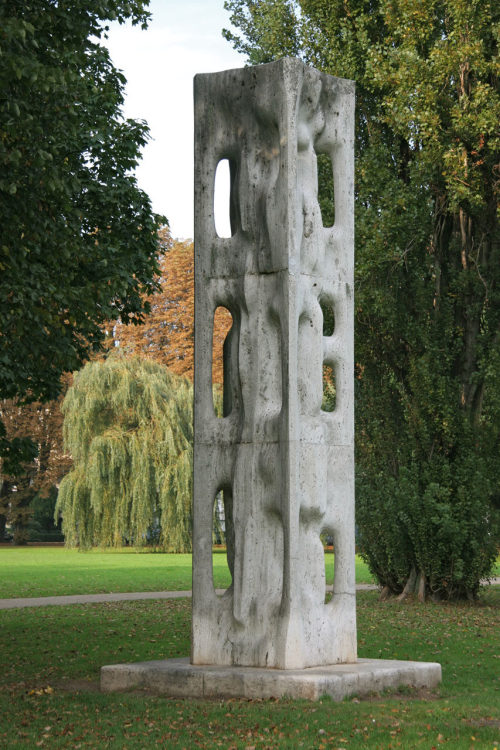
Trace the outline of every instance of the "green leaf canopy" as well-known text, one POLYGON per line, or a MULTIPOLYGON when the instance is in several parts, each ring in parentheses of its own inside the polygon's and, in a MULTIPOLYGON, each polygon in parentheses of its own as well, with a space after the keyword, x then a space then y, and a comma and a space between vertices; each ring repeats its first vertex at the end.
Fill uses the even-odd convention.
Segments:
POLYGON ((138 187, 133 172, 149 133, 145 122, 124 119, 121 110, 125 78, 111 63, 107 49, 100 43, 108 19, 147 25, 146 0, 1 0, 0 13, 0 397, 40 401, 58 396, 61 372, 76 370, 103 338, 102 322, 119 317, 124 322, 141 319, 145 309, 144 295, 154 290, 158 248, 157 231, 161 218, 152 214, 150 200, 138 187))

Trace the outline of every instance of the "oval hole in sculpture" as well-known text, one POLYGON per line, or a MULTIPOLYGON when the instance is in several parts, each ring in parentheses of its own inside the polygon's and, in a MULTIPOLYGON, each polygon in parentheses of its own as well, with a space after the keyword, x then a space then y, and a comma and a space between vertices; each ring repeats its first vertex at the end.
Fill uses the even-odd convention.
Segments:
MULTIPOLYGON (((226 307, 218 306, 215 311, 214 316, 212 350, 212 386, 214 411, 217 417, 221 418, 228 415, 231 410, 230 387, 230 383, 225 383, 225 378, 229 378, 228 371, 228 363, 224 364, 224 348, 227 339, 226 348, 230 347, 228 337, 233 324, 233 318, 230 312, 226 307)), ((229 357, 229 351, 226 356, 229 357)))
POLYGON ((218 491, 214 499, 212 533, 213 555, 213 581, 214 589, 223 587, 229 576, 231 580, 227 590, 232 584, 234 565, 234 530, 232 522, 232 495, 231 490, 226 488, 218 491))
POLYGON ((228 159, 222 159, 217 166, 215 175, 214 194, 214 214, 215 230, 219 238, 230 238, 233 234, 231 223, 231 174, 230 163, 228 159))
POLYGON ((325 297, 321 297, 319 301, 323 317, 323 336, 328 337, 333 335, 335 328, 335 323, 334 308, 332 302, 325 297))
POLYGON ((334 550, 334 538, 332 533, 328 530, 324 530, 320 535, 320 539, 324 548, 325 566, 325 603, 328 603, 332 598, 332 589, 334 578, 334 567, 335 563, 334 550))
POLYGON ((213 510, 212 542, 213 546, 222 548, 225 547, 226 542, 225 535, 225 518, 223 498, 223 492, 221 489, 217 494, 215 498, 213 510))
POLYGON ((317 157, 318 191, 318 201, 320 206, 322 221, 324 227, 333 227, 335 220, 335 205, 333 169, 332 161, 329 155, 321 152, 317 157))
POLYGON ((333 412, 336 407, 336 392, 335 371, 331 364, 324 363, 322 376, 323 386, 323 396, 321 408, 322 412, 333 412))

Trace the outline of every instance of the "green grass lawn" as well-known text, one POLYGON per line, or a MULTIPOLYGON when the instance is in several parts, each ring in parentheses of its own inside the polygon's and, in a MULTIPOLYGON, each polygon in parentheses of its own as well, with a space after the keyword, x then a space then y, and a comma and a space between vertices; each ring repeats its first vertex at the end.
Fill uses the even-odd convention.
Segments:
POLYGON ((128 602, 0 611, 0 652, 3 658, 0 673, 0 748, 100 748, 136 750, 152 747, 173 749, 212 748, 240 749, 313 748, 318 750, 376 748, 381 750, 448 747, 452 750, 500 749, 500 586, 486 590, 480 604, 431 604, 380 602, 377 592, 361 592, 358 596, 359 656, 440 661, 443 668, 443 685, 432 693, 406 691, 346 700, 338 705, 326 699, 318 702, 215 700, 208 701, 167 699, 139 693, 105 695, 96 691, 99 669, 102 664, 188 655, 189 651, 190 600, 128 602))
MULTIPOLYGON (((81 552, 60 547, 0 547, 0 598, 30 597, 71 594, 176 590, 187 590, 191 588, 191 554, 142 553, 126 548, 118 550, 81 552)), ((231 583, 225 551, 218 551, 213 554, 214 580, 216 588, 225 588, 231 583)), ((360 584, 373 581, 365 563, 358 557, 356 561, 356 579, 360 584)), ((333 555, 329 552, 325 556, 328 584, 333 580, 333 555)))

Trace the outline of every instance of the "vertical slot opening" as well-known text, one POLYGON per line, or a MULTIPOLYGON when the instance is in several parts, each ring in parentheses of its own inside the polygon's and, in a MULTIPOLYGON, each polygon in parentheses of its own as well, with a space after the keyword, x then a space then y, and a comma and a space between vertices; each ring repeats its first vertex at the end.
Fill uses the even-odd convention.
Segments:
POLYGON ((334 545, 334 540, 333 533, 328 530, 324 530, 320 535, 320 537, 324 551, 325 573, 325 604, 329 602, 332 598, 333 594, 334 570, 335 566, 334 545))
POLYGON ((212 541, 213 553, 213 581, 214 589, 222 589, 226 590, 232 586, 234 567, 234 530, 232 520, 232 494, 230 489, 220 489, 216 494, 213 507, 212 541))
POLYGON ((334 187, 333 166, 331 156, 321 152, 317 157, 318 191, 318 200, 321 212, 323 227, 332 227, 335 222, 335 202, 334 187))
POLYGON ((225 547, 226 543, 225 532, 225 519, 223 497, 222 491, 219 491, 216 496, 214 503, 213 512, 212 543, 214 547, 225 547))
POLYGON ((335 328, 335 319, 333 303, 325 297, 321 297, 319 300, 323 318, 323 336, 328 337, 333 335, 335 328))
POLYGON ((322 376, 323 386, 323 395, 321 409, 324 412, 328 412, 330 413, 334 411, 336 407, 336 385, 335 372, 333 366, 327 363, 324 363, 322 376))
POLYGON ((230 312, 226 307, 218 306, 215 311, 214 316, 212 350, 212 386, 214 411, 217 417, 221 418, 228 415, 231 411, 230 388, 228 366, 230 338, 233 322, 233 318, 230 312))
POLYGON ((227 158, 219 161, 216 168, 214 188, 214 218, 216 234, 220 238, 230 238, 235 234, 233 204, 234 204, 233 185, 234 165, 227 158))

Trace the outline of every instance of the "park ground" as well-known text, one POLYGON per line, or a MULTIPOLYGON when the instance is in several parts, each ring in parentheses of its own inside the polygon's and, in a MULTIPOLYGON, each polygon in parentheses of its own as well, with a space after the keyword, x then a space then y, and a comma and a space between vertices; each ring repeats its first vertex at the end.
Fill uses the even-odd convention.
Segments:
MULTIPOLYGON (((443 683, 436 691, 401 691, 350 699, 338 704, 325 699, 317 703, 291 701, 171 700, 141 692, 105 695, 98 691, 99 668, 104 664, 189 655, 190 643, 190 599, 154 600, 5 610, 0 612, 0 711, 4 719, 0 728, 0 747, 13 748, 187 748, 263 749, 268 748, 407 748, 500 749, 500 585, 485 587, 478 603, 379 602, 378 591, 358 592, 358 637, 360 657, 440 661, 443 669, 443 683)), ((2 548, 0 552, 1 580, 0 597, 34 596, 143 590, 190 589, 190 555, 135 554, 131 552, 83 554, 62 549, 2 548)), ((214 580, 221 587, 228 583, 224 554, 214 554, 214 580)), ((357 562, 357 582, 371 580, 361 560, 357 562)), ((327 568, 334 569, 326 555, 327 568)))

